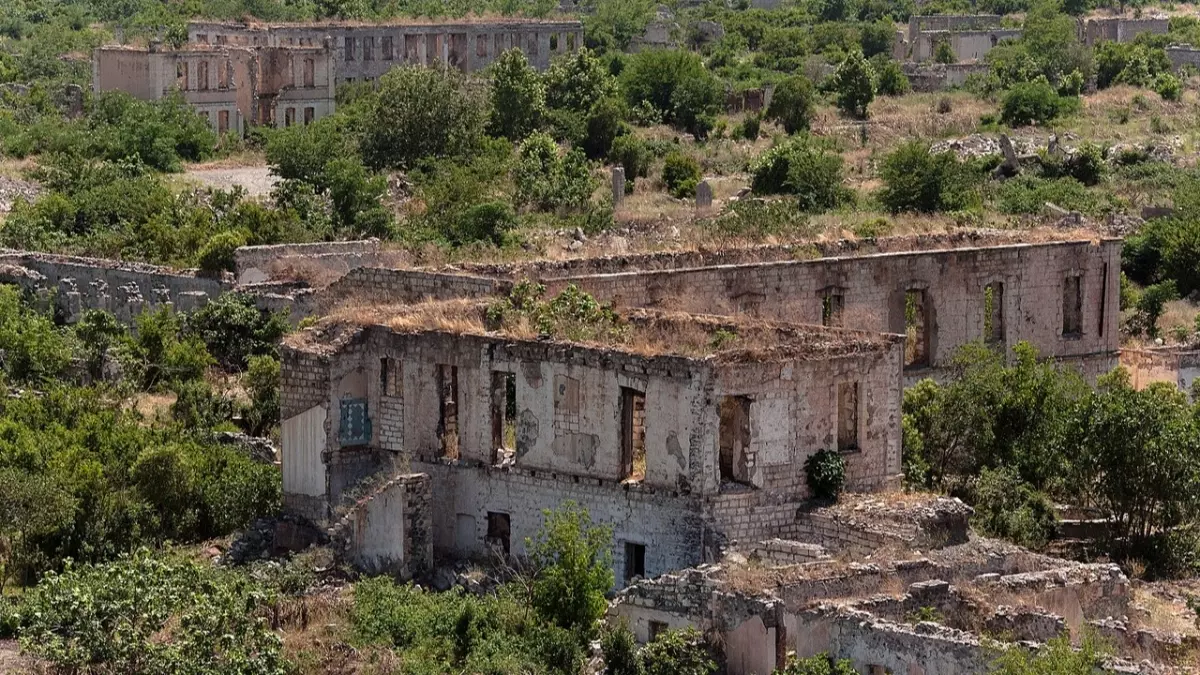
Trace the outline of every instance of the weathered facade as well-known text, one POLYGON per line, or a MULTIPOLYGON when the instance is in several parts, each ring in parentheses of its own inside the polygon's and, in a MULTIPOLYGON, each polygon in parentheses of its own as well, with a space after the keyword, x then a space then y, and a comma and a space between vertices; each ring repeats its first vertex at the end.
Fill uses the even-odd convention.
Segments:
POLYGON ((157 100, 177 90, 219 133, 243 134, 249 124, 284 126, 309 123, 333 113, 335 76, 331 49, 323 43, 310 47, 251 47, 191 45, 183 49, 165 49, 155 41, 147 48, 107 46, 96 49, 93 58, 93 87, 96 92, 120 90, 144 100, 157 100))
POLYGON ((999 28, 983 30, 954 30, 922 31, 911 41, 909 58, 916 63, 934 60, 939 43, 944 42, 948 44, 953 55, 955 63, 979 62, 993 48, 1004 40, 1014 40, 1020 38, 1022 29, 1004 29, 999 28))
POLYGON ((204 45, 249 45, 281 47, 322 45, 327 37, 331 40, 338 82, 375 81, 393 67, 401 64, 456 68, 469 72, 483 69, 509 48, 520 48, 535 68, 546 69, 553 57, 583 48, 583 32, 581 22, 520 19, 464 20, 449 22, 393 22, 373 24, 342 22, 260 24, 225 22, 191 22, 188 27, 189 43, 204 45))
POLYGON ((1139 34, 1146 33, 1155 35, 1166 34, 1169 30, 1169 18, 1165 16, 1143 18, 1123 17, 1112 17, 1092 18, 1080 21, 1080 37, 1088 46, 1103 41, 1121 42, 1119 43, 1132 42, 1139 34))
POLYGON ((773 326, 634 312, 629 321, 671 334, 728 329, 742 335, 765 330, 773 347, 743 358, 737 350, 704 356, 644 356, 623 350, 482 334, 457 334, 434 330, 398 331, 379 324, 357 329, 329 344, 325 335, 300 335, 283 351, 282 403, 284 499, 287 510, 326 522, 366 478, 405 470, 429 475, 433 498, 432 539, 436 555, 459 557, 481 555, 495 548, 517 555, 542 524, 541 512, 570 498, 588 509, 594 519, 614 526, 617 581, 661 573, 714 558, 733 539, 759 540, 798 532, 797 510, 807 497, 803 460, 820 449, 839 449, 847 459, 849 488, 867 491, 894 485, 900 471, 900 337, 817 327, 773 326))

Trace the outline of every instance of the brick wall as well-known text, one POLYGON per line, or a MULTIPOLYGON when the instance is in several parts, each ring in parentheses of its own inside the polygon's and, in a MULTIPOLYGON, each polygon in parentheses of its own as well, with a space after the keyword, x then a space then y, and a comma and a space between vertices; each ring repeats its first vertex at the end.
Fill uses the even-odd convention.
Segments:
POLYGON ((511 285, 505 281, 482 277, 416 270, 386 269, 361 267, 354 269, 322 291, 318 292, 312 301, 313 313, 322 314, 348 300, 365 303, 395 304, 400 303, 413 303, 425 300, 440 300, 483 297, 507 292, 511 285))

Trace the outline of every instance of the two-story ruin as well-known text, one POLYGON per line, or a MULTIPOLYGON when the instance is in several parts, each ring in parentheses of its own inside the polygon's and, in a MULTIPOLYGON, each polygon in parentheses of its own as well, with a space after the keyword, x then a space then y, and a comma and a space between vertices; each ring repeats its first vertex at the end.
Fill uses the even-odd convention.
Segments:
POLYGON ((96 49, 93 56, 93 89, 97 92, 120 90, 144 100, 157 100, 177 91, 220 133, 244 134, 247 124, 283 126, 309 123, 331 114, 335 106, 335 67, 330 46, 320 41, 314 46, 294 47, 189 45, 180 49, 164 48, 161 42, 152 42, 148 47, 106 46, 96 49))
MULTIPOLYGON (((403 505, 435 504, 420 535, 432 540, 433 554, 448 557, 478 556, 493 548, 517 555, 542 524, 542 510, 572 499, 614 530, 617 580, 657 574, 712 559, 733 540, 752 541, 791 534, 808 493, 803 462, 820 449, 836 450, 846 457, 849 489, 868 492, 897 484, 900 468, 901 337, 853 330, 636 310, 625 315, 627 335, 613 343, 574 342, 487 328, 486 304, 462 300, 343 310, 318 327, 294 334, 284 346, 282 383, 283 489, 286 509, 319 522, 335 520, 362 494, 372 495, 356 522, 407 522, 403 505), (426 475, 429 479, 388 483, 388 495, 375 495, 369 476, 426 475)), ((411 574, 411 527, 364 531, 356 548, 372 551, 364 566, 411 574)))
POLYGON ((520 48, 534 68, 545 69, 554 57, 583 47, 582 23, 575 20, 501 19, 478 19, 469 17, 446 22, 392 20, 382 23, 339 22, 289 23, 191 22, 188 27, 189 43, 201 45, 308 46, 321 45, 327 37, 332 41, 338 83, 376 80, 393 67, 401 64, 456 68, 469 72, 483 69, 507 49, 520 48))

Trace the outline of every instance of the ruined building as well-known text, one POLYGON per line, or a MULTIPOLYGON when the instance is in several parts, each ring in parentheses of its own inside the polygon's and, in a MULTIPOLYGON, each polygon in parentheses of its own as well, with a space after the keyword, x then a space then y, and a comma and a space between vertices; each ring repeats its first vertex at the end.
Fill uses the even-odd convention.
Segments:
POLYGON ((893 56, 902 61, 925 62, 934 60, 939 43, 946 43, 954 56, 954 63, 976 62, 980 60, 1002 40, 1019 38, 1023 32, 1019 29, 1002 27, 1002 17, 995 15, 913 15, 909 21, 907 39, 898 34, 893 56))
POLYGON ((244 134, 247 124, 283 126, 306 124, 331 114, 335 105, 335 68, 331 48, 325 43, 301 47, 251 47, 190 45, 182 49, 166 49, 158 41, 145 48, 106 46, 96 49, 93 58, 93 87, 96 92, 119 90, 144 100, 157 100, 176 90, 220 133, 244 134))
POLYGON ((554 57, 583 47, 582 23, 574 20, 492 19, 486 20, 465 18, 449 22, 394 21, 369 24, 350 22, 282 23, 191 22, 188 27, 189 43, 197 45, 308 46, 320 45, 328 36, 332 41, 338 83, 376 80, 394 66, 404 64, 458 68, 465 72, 480 70, 496 59, 502 52, 512 48, 521 48, 533 67, 543 71, 554 57))
MULTIPOLYGON (((357 497, 361 479, 403 471, 428 476, 428 500, 435 504, 426 535, 438 556, 463 557, 485 554, 491 546, 516 555, 542 525, 542 510, 572 499, 615 530, 617 583, 635 576, 653 575, 710 560, 733 540, 754 541, 792 533, 796 511, 808 496, 803 461, 818 450, 835 449, 847 457, 849 488, 865 492, 896 484, 900 470, 900 337, 840 329, 640 311, 628 313, 629 339, 610 345, 539 339, 483 329, 484 304, 451 300, 378 310, 363 326, 335 318, 292 337, 284 347, 281 398, 285 508, 322 523, 340 514, 348 492, 357 497)), ((387 550, 366 561, 368 567, 411 573, 412 562, 404 558, 407 532, 391 531, 359 543, 387 550)), ((371 510, 414 499, 367 491, 375 496, 360 519, 406 520, 400 508, 384 516, 371 510)), ((411 481, 387 490, 414 491, 411 481)))

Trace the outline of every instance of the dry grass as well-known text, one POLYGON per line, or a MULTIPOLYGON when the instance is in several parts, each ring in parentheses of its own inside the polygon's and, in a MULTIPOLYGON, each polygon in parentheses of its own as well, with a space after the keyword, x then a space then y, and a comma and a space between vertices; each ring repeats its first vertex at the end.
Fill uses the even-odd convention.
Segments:
POLYGON ((1175 339, 1175 334, 1180 328, 1186 337, 1183 343, 1189 343, 1195 329, 1195 320, 1200 309, 1195 303, 1187 300, 1176 300, 1166 304, 1163 313, 1159 318, 1157 324, 1161 337, 1168 343, 1180 344, 1179 340, 1175 339))
POLYGON ((1136 627, 1153 630, 1179 633, 1185 635, 1200 635, 1200 631, 1195 624, 1196 616, 1185 604, 1168 598, 1165 593, 1156 592, 1160 589, 1156 585, 1136 584, 1132 590, 1132 603, 1143 611, 1134 613, 1132 617, 1136 627))

